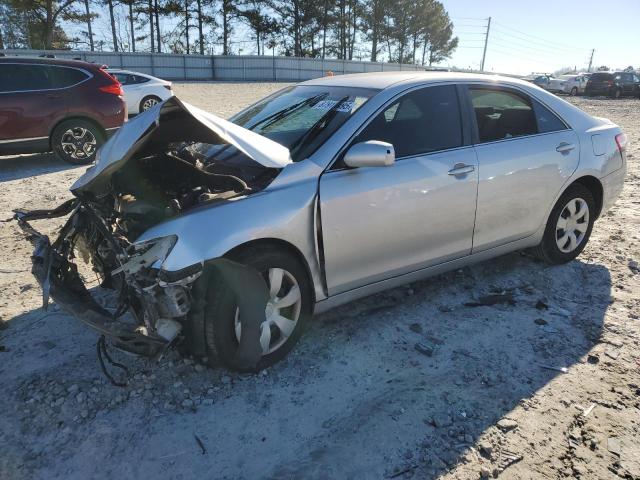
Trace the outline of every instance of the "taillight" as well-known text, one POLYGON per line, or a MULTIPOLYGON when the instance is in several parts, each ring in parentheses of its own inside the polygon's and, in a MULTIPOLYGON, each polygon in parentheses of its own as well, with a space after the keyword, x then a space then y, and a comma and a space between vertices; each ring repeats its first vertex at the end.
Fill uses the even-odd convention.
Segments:
POLYGON ((608 86, 612 86, 613 85, 613 81, 611 80, 610 80, 606 83, 608 83, 608 86))
POLYGON ((163 85, 165 89, 169 90, 170 92, 172 88, 172 87, 171 83, 170 85, 163 85))
POLYGON ((118 82, 112 84, 100 87, 99 86, 99 90, 105 93, 112 94, 120 96, 123 96, 124 94, 121 84, 118 82))
POLYGON ((105 93, 121 96, 125 95, 124 94, 121 83, 117 80, 115 76, 112 75, 108 72, 101 68, 97 71, 101 74, 112 83, 108 85, 99 87, 99 90, 105 93))
POLYGON ((615 139, 619 152, 622 153, 625 151, 628 141, 626 134, 622 133, 615 135, 615 139))

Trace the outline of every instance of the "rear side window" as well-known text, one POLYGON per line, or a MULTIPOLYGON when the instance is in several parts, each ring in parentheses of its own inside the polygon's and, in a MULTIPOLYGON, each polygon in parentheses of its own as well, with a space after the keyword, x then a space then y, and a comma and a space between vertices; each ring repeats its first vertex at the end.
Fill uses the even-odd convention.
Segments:
POLYGON ((53 67, 48 67, 51 80, 51 88, 67 88, 82 82, 88 78, 88 74, 80 70, 74 68, 60 67, 53 67))
POLYGON ((46 65, 22 64, 0 64, 0 92, 12 92, 41 90, 51 88, 48 69, 46 65))
POLYGON ((476 119, 478 134, 480 142, 487 142, 521 136, 531 135, 538 133, 535 114, 532 103, 527 97, 511 91, 479 88, 469 88, 476 119))
POLYGON ((563 130, 567 129, 567 127, 561 119, 555 114, 539 102, 533 99, 533 105, 537 123, 538 131, 540 133, 545 133, 563 130))
POLYGON ((129 85, 133 83, 133 76, 129 74, 108 72, 111 76, 115 77, 122 85, 129 85))
POLYGON ((375 117, 363 131, 359 134, 354 143, 375 140, 391 143, 394 147, 397 158, 421 154, 458 147, 462 145, 462 130, 458 100, 455 86, 451 85, 424 88, 408 93, 396 101, 375 117))
POLYGON ((139 84, 147 82, 150 80, 149 78, 138 75, 131 75, 132 79, 131 83, 135 84, 139 84))

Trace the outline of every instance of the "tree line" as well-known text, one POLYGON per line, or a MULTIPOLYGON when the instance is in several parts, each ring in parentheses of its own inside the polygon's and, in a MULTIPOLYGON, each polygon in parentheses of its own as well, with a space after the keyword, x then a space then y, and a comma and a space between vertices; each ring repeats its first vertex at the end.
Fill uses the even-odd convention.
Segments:
POLYGON ((263 55, 271 50, 287 56, 368 60, 378 61, 382 58, 395 62, 428 65, 436 64, 451 56, 459 41, 453 34, 453 24, 442 3, 436 0, 125 0, 0 0, 0 48, 66 49, 80 46, 92 51, 98 49, 199 54, 211 53, 214 47, 224 55, 240 53, 240 45, 253 44, 258 55, 263 55), (107 17, 110 28, 110 41, 96 40, 95 22, 100 17, 107 17), (77 23, 79 34, 72 38, 63 26, 77 23))

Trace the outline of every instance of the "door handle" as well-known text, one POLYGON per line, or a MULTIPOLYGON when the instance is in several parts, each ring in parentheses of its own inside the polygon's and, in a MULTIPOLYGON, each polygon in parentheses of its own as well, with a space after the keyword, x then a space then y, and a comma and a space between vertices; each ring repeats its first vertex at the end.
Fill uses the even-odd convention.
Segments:
POLYGON ((461 163, 457 163, 451 170, 448 171, 448 175, 456 176, 461 175, 462 175, 473 172, 475 170, 475 166, 461 163))
POLYGON ((575 145, 570 143, 562 142, 557 146, 556 151, 560 153, 566 153, 574 149, 575 149, 575 145))

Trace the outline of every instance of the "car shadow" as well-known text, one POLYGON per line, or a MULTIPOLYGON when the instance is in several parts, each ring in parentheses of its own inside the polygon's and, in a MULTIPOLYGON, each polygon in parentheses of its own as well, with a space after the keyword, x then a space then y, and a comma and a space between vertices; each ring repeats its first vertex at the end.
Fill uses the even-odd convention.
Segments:
POLYGON ((46 153, 42 154, 19 155, 11 156, 0 156, 0 182, 10 181, 63 171, 78 168, 85 169, 87 166, 75 166, 64 162, 58 158, 52 153, 46 153))
MULTIPOLYGON (((610 297, 611 279, 608 269, 601 265, 575 261, 563 266, 549 266, 536 262, 519 252, 465 269, 442 275, 364 299, 316 318, 314 329, 327 331, 333 342, 326 360, 342 362, 349 375, 361 379, 345 386, 336 374, 331 397, 344 408, 323 424, 325 431, 296 450, 296 461, 279 465, 269 478, 407 478, 437 478, 474 455, 470 448, 499 420, 520 405, 527 405, 533 395, 559 375, 571 374, 571 367, 585 362, 587 354, 600 337, 610 297), (370 352, 361 351, 368 344, 370 352)), ((323 354, 308 343, 323 344, 312 339, 306 343, 314 356, 323 354)))
MULTIPOLYGON (((223 369, 203 370, 181 361, 137 369, 154 375, 152 402, 135 393, 146 391, 140 382, 122 390, 96 381, 101 377, 95 356, 96 334, 62 312, 31 311, 9 320, 9 329, 0 333, 9 349, 0 368, 0 375, 24 402, 42 385, 57 384, 64 389, 73 384, 101 389, 90 399, 98 413, 71 425, 75 429, 56 453, 59 473, 73 465, 78 476, 94 478, 152 476, 179 478, 186 472, 215 472, 218 478, 324 479, 329 478, 435 478, 467 460, 475 443, 520 404, 525 405, 567 367, 570 376, 600 337, 610 297, 611 277, 607 267, 578 260, 562 266, 548 266, 516 253, 359 300, 316 316, 298 346, 281 362, 258 375, 242 376, 223 369), (181 405, 183 388, 193 398, 211 398, 211 402, 181 405), (140 456, 142 445, 155 445, 151 454, 140 456), (121 391, 128 400, 112 405, 121 391), (89 451, 94 461, 85 461, 89 451)), ((22 446, 62 421, 69 425, 76 408, 64 418, 64 404, 34 428, 27 413, 22 421, 12 415, 0 420, 0 432, 23 431, 22 446)), ((25 453, 12 448, 6 453, 19 463, 25 453)))

